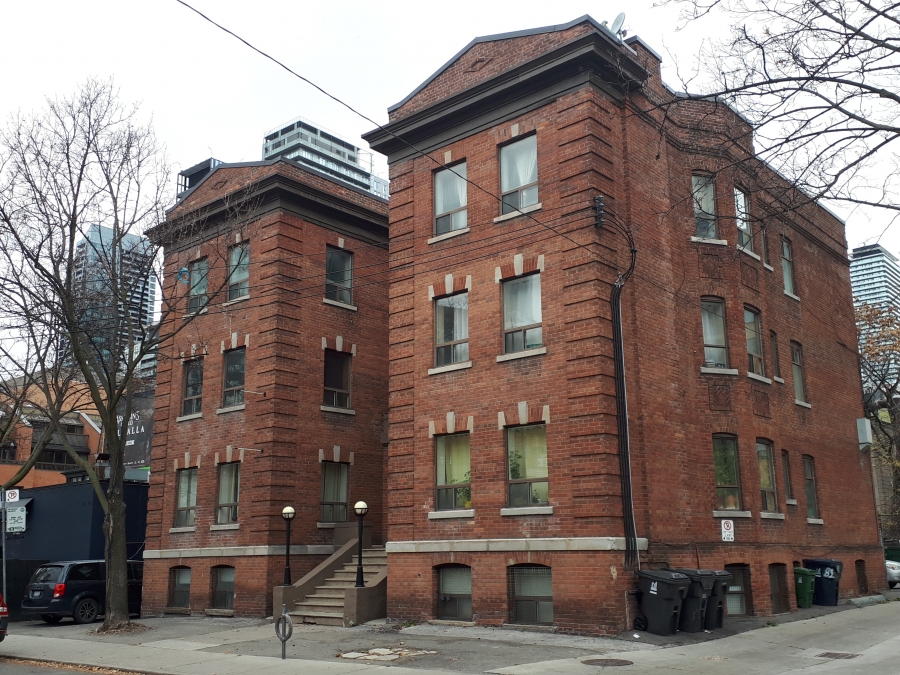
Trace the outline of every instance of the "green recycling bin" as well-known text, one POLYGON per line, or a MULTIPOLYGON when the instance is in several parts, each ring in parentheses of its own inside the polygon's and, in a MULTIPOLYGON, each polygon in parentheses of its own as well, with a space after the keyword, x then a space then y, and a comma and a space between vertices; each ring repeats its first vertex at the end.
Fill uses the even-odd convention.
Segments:
POLYGON ((798 608, 810 608, 813 603, 813 597, 816 572, 815 570, 799 567, 794 568, 797 604, 798 608))

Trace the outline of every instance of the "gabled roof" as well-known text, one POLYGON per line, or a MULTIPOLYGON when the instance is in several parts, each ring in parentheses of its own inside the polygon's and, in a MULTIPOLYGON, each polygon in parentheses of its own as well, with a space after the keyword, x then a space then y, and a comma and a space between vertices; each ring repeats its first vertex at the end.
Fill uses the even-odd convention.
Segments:
MULTIPOLYGON (((617 36, 605 26, 586 14, 565 24, 556 25, 478 37, 474 39, 458 52, 402 100, 388 107, 389 114, 403 106, 425 88, 475 45, 481 43, 562 31, 567 30, 581 23, 588 22, 596 29, 614 40, 619 41, 617 36)), ((625 43, 621 43, 624 48, 633 52, 634 50, 625 43)), ((632 37, 629 41, 635 40, 632 37)), ((651 53, 656 54, 647 48, 651 53)))

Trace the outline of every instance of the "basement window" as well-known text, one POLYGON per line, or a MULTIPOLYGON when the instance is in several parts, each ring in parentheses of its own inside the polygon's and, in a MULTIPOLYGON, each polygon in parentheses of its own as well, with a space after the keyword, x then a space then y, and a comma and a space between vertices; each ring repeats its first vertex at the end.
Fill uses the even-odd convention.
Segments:
POLYGON ((472 597, 471 568, 463 565, 450 565, 438 568, 438 618, 443 620, 472 621, 472 597))
POLYGON ((539 565, 516 565, 508 568, 508 577, 510 596, 510 623, 517 624, 538 624, 549 625, 553 623, 552 569, 548 567, 539 565))

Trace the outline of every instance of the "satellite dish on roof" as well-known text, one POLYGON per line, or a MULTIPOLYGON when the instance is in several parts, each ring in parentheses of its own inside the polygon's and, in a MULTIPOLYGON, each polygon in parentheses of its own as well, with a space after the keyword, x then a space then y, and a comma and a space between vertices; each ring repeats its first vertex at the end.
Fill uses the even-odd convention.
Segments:
POLYGON ((625 17, 625 13, 623 12, 617 16, 612 25, 610 29, 613 34, 618 35, 624 23, 625 17))

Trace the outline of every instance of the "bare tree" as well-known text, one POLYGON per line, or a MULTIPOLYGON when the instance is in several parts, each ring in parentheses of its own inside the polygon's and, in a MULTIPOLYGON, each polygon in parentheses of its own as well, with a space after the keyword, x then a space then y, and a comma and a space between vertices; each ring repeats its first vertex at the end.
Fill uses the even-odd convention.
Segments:
MULTIPOLYGON (((683 5, 685 18, 691 22, 707 15, 725 15, 733 24, 725 40, 705 42, 695 71, 681 80, 686 90, 695 86, 700 90, 659 104, 667 109, 691 100, 726 103, 745 117, 747 127, 727 130, 731 146, 756 147, 758 159, 773 168, 810 200, 824 199, 850 206, 875 207, 889 212, 891 220, 900 213, 900 159, 897 146, 900 127, 900 4, 857 0, 668 0, 665 4, 683 5)), ((735 164, 751 161, 748 157, 733 152, 735 164)))
MULTIPOLYGON (((163 286, 163 251, 175 241, 189 242, 207 227, 202 221, 170 222, 150 239, 141 235, 165 220, 165 206, 172 202, 170 172, 151 127, 138 124, 136 108, 121 105, 111 82, 88 81, 73 97, 48 101, 45 111, 29 116, 18 115, 0 135, 0 302, 6 335, 15 337, 36 356, 37 369, 23 369, 48 402, 46 413, 74 462, 86 471, 104 511, 105 556, 107 563, 106 631, 128 624, 124 491, 126 433, 138 384, 134 376, 142 359, 185 329, 199 308, 189 308, 187 295, 203 304, 214 299, 225 287, 209 288, 206 277, 191 280, 187 270, 175 270, 156 316, 159 328, 147 324, 148 288, 163 286), (108 458, 107 481, 68 445, 63 426, 65 383, 70 376, 77 378, 88 393, 103 427, 103 452, 108 458)), ((241 228, 254 206, 237 196, 216 224, 217 230, 241 228)), ((226 251, 207 265, 227 267, 226 251)), ((15 350, 8 350, 7 357, 16 359, 15 350)))

